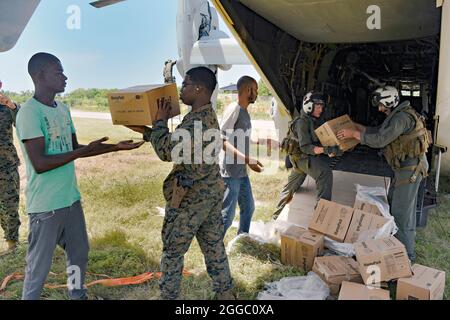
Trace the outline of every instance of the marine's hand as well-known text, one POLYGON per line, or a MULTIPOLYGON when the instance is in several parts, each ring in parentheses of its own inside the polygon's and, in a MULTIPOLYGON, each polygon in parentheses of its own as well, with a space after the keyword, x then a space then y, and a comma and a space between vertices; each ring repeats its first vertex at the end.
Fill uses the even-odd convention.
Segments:
POLYGON ((162 99, 157 99, 157 103, 158 109, 156 114, 155 121, 162 120, 166 121, 169 119, 171 110, 171 102, 169 99, 161 98, 162 99))
POLYGON ((339 140, 343 140, 349 138, 355 138, 357 132, 356 130, 348 129, 343 129, 339 131, 338 130, 337 137, 339 140))

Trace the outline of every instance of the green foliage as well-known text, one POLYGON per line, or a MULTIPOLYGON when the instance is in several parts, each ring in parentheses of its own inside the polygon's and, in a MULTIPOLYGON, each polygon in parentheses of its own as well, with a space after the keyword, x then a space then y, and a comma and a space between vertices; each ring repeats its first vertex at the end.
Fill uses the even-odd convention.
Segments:
POLYGON ((22 104, 32 97, 34 95, 34 91, 29 90, 27 91, 23 91, 19 93, 17 93, 10 91, 3 91, 2 93, 13 101, 18 104, 22 104))
POLYGON ((85 110, 100 111, 108 111, 108 101, 107 94, 114 90, 102 89, 78 89, 71 92, 67 94, 62 97, 62 101, 70 107, 73 108, 85 110))

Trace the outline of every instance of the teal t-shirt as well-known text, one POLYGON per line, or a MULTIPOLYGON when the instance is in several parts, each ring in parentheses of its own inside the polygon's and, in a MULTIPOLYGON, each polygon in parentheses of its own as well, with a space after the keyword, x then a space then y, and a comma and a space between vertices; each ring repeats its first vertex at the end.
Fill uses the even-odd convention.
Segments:
POLYGON ((65 153, 73 151, 72 136, 75 131, 69 109, 66 105, 57 102, 57 107, 50 107, 43 104, 31 97, 22 107, 18 113, 16 123, 17 134, 25 161, 26 165, 27 182, 26 193, 26 210, 27 214, 40 213, 55 210, 71 206, 75 202, 81 199, 77 184, 74 161, 60 167, 41 174, 37 174, 27 154, 23 141, 41 137, 45 138, 45 155, 52 155, 65 153))

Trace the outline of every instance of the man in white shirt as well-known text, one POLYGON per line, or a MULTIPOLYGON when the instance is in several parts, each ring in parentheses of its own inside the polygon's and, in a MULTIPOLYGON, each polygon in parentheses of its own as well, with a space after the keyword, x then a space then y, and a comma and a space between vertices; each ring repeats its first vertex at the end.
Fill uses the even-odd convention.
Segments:
POLYGON ((225 232, 231 225, 235 215, 236 205, 239 204, 240 212, 240 223, 238 233, 248 233, 250 228, 250 224, 255 207, 251 186, 247 171, 247 164, 254 172, 261 172, 263 167, 260 162, 250 157, 251 129, 251 120, 248 110, 249 105, 256 101, 258 93, 258 85, 255 79, 248 76, 242 76, 237 83, 238 91, 238 104, 229 106, 226 111, 220 126, 221 132, 221 136, 224 141, 223 149, 226 151, 221 153, 221 174, 224 180, 225 186, 224 200, 222 214, 224 221, 225 232))

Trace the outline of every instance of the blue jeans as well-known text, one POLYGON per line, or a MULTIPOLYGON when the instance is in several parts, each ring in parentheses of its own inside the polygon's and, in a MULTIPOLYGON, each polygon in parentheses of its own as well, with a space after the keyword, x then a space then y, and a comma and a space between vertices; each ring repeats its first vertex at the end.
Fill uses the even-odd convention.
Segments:
POLYGON ((250 181, 248 176, 240 178, 236 178, 224 177, 225 189, 222 213, 222 215, 224 222, 224 234, 232 224, 234 217, 235 217, 236 205, 239 204, 240 212, 240 222, 238 234, 249 232, 251 220, 255 209, 254 199, 253 196, 250 181))

